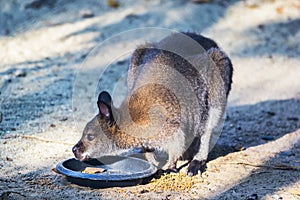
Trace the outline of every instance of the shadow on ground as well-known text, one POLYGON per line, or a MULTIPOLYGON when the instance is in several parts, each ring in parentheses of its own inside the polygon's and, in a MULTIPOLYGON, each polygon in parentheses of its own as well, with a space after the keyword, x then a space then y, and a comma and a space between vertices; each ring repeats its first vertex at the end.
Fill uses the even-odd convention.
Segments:
MULTIPOLYGON (((223 132, 215 148, 210 155, 210 160, 229 154, 236 150, 236 146, 242 146, 247 148, 252 147, 258 147, 272 141, 281 140, 284 142, 283 138, 291 133, 300 129, 299 116, 300 111, 298 106, 300 102, 300 99, 290 99, 286 100, 276 100, 261 102, 251 105, 247 105, 232 107, 228 107, 228 115, 223 132)), ((231 199, 234 197, 237 199, 248 199, 250 195, 256 195, 260 198, 272 195, 281 190, 285 187, 293 184, 299 181, 299 171, 259 168, 251 173, 248 177, 239 180, 240 184, 236 185, 214 198, 219 199, 231 199), (255 193, 249 195, 248 187, 254 187, 255 193), (273 183, 277 182, 275 187, 270 188, 269 184, 273 183)), ((78 188, 71 187, 67 184, 62 184, 63 179, 57 179, 57 177, 48 173, 44 174, 41 172, 34 171, 27 174, 21 175, 0 181, 3 182, 9 182, 17 188, 21 187, 38 184, 38 187, 44 191, 59 191, 56 193, 63 196, 69 193, 64 191, 79 192, 78 188), (22 180, 21 182, 15 180, 22 180)), ((294 161, 299 159, 299 153, 300 141, 295 141, 295 145, 287 151, 278 153, 275 157, 271 157, 264 164, 271 166, 278 164, 284 164, 288 166, 295 165, 294 161)), ((28 195, 29 192, 38 197, 47 197, 47 194, 42 195, 34 193, 34 189, 31 190, 21 194, 28 195)), ((88 192, 90 189, 81 188, 80 191, 88 192)), ((92 195, 96 195, 102 190, 96 190, 92 195)), ((50 172, 50 169, 45 170, 50 172)))
POLYGON ((299 57, 300 52, 299 43, 300 23, 300 19, 298 18, 296 19, 289 19, 285 21, 281 22, 272 22, 265 24, 261 24, 256 27, 252 27, 244 31, 243 31, 246 36, 251 38, 255 38, 256 44, 247 45, 243 44, 239 47, 235 48, 237 49, 235 53, 242 57, 255 57, 265 55, 271 57, 278 55, 282 55, 295 58, 299 57))
MULTIPOLYGON (((258 146, 281 138, 291 133, 300 129, 300 99, 288 99, 286 100, 272 100, 256 103, 258 104, 229 107, 227 111, 227 117, 223 131, 215 148, 210 155, 210 160, 226 155, 235 151, 241 147, 249 148, 258 146)), ((1 102, 1 110, 4 115, 4 120, 1 125, 0 132, 12 131, 18 128, 21 124, 26 124, 33 120, 38 120, 48 112, 56 112, 62 105, 66 105, 71 98, 72 94, 72 73, 67 73, 62 77, 52 78, 48 79, 48 75, 40 77, 40 81, 49 80, 40 90, 34 92, 30 92, 17 98, 8 98, 1 102)), ((285 51, 291 52, 289 48, 296 48, 295 44, 287 45, 284 42, 286 38, 285 32, 290 33, 293 38, 299 31, 299 19, 284 22, 277 22, 270 24, 266 24, 250 29, 246 33, 258 37, 262 33, 261 43, 249 47, 243 47, 244 57, 253 57, 263 54, 277 54, 291 56, 299 55, 299 49, 290 54, 285 51), (283 34, 279 37, 283 45, 281 50, 277 48, 270 52, 265 46, 272 45, 273 39, 272 34, 283 34), (246 52, 255 52, 255 54, 251 53, 246 52), (279 29, 281 33, 277 33, 279 29)), ((247 193, 248 186, 256 186, 259 198, 271 195, 285 187, 299 181, 299 171, 266 170, 262 169, 257 169, 250 176, 242 180, 241 183, 222 193, 219 197, 225 199, 230 199, 231 195, 235 192, 247 193), (268 188, 268 183, 278 181, 276 188, 268 188)), ((142 14, 140 15, 128 15, 117 23, 104 26, 97 26, 95 29, 95 24, 88 26, 83 29, 66 36, 66 38, 81 34, 109 29, 109 33, 116 33, 124 31, 128 28, 119 28, 119 24, 127 24, 132 28, 147 26, 151 25, 151 20, 152 16, 149 14, 142 14), (147 21, 142 24, 141 21, 147 21)), ((25 182, 19 181, 19 176, 10 178, 9 180, 0 180, 1 182, 6 183, 11 181, 16 183, 15 187, 21 187, 25 185, 32 188, 29 192, 35 192, 34 185, 41 187, 50 188, 54 186, 53 190, 57 191, 56 185, 59 189, 75 191, 67 186, 59 187, 57 182, 51 182, 53 177, 50 175, 49 183, 45 184, 38 182, 35 174, 39 174, 41 171, 37 171, 22 175, 25 182), (31 177, 26 183, 26 177, 31 177)), ((284 154, 279 153, 274 157, 269 159, 266 163, 278 163, 293 164, 294 160, 299 159, 299 141, 295 141, 295 146, 284 154)), ((18 63, 24 65, 32 64, 37 66, 31 69, 24 68, 28 76, 33 73, 53 68, 41 60, 28 63, 18 63)), ((219 16, 213 20, 217 21, 222 18, 228 7, 239 1, 228 1, 228 6, 221 6, 219 16)), ((200 32, 205 28, 211 26, 213 22, 208 21, 198 26, 196 32, 200 32)), ((0 73, 1 76, 10 75, 16 73, 18 67, 0 73)), ((0 34, 5 35, 12 35, 16 33, 14 29, 6 29, 0 34)), ((18 77, 7 81, 15 83, 23 83, 19 80, 24 77, 18 77)), ((53 60, 67 59, 65 54, 60 58, 49 58, 53 60)), ((23 27, 22 21, 13 25, 17 27, 23 27)), ((62 61, 61 67, 62 69, 65 61, 62 61)), ((200 12, 196 8, 193 12, 200 12)), ((99 41, 99 38, 94 38, 95 41, 99 41)), ((50 125, 46 121, 45 126, 50 125)), ((66 195, 60 192, 61 196, 66 195)), ((52 197, 51 194, 44 194, 52 197)), ((64 70, 69 70, 66 66, 64 70)), ((24 28, 30 27, 30 24, 24 28)), ((17 94, 18 91, 12 91, 17 94)), ((246 196, 240 196, 241 199, 246 196)), ((171 23, 170 26, 176 25, 171 23)), ((204 5, 203 9, 207 9, 204 5)), ((3 26, 11 26, 7 24, 3 26)), ((104 37, 109 37, 109 34, 104 37)), ((39 197, 40 194, 35 194, 39 197)))
MULTIPOLYGON (((215 197, 213 199, 250 199, 248 200, 256 199, 271 198, 280 199, 280 195, 275 194, 278 192, 287 192, 285 188, 287 187, 291 187, 300 180, 300 166, 297 162, 299 159, 299 153, 300 141, 298 137, 298 141, 295 141, 291 149, 281 152, 277 153, 276 155, 271 157, 266 161, 259 167, 252 167, 256 170, 251 171, 251 174, 246 177, 239 180, 236 180, 238 183, 215 197)), ((255 161, 254 159, 252 164, 255 166, 255 161)), ((272 146, 271 148, 276 148, 276 146, 272 146)), ((283 138, 281 142, 285 142, 283 138)), ((299 130, 296 132, 299 134, 299 130)), ((295 132, 290 134, 296 134, 295 132)), ((259 155, 262 157, 265 155, 259 155)))
MULTIPOLYGON (((212 160, 221 156, 225 156, 242 148, 257 147, 279 139, 282 142, 287 142, 282 138, 285 136, 291 134, 295 131, 299 133, 300 125, 300 99, 288 99, 286 100, 275 100, 260 102, 253 105, 246 105, 233 107, 229 107, 227 113, 227 117, 222 134, 219 139, 217 144, 210 154, 209 159, 212 160)), ((296 166, 299 170, 284 170, 260 168, 254 171, 246 178, 239 180, 240 184, 236 185, 215 198, 218 199, 230 199, 235 195, 241 194, 241 196, 236 196, 237 199, 242 198, 249 198, 243 195, 248 193, 247 188, 253 187, 257 192, 252 195, 258 195, 258 199, 274 194, 282 189, 295 183, 300 180, 299 163, 294 162, 300 159, 299 154, 300 140, 298 140, 290 150, 278 153, 275 157, 271 157, 263 164, 270 166, 281 165, 292 166, 296 166), (276 188, 272 187, 276 182, 276 188)), ((276 150, 276 145, 271 148, 276 150)), ((265 152, 269 152, 267 148, 265 152)))
POLYGON ((77 4, 79 8, 82 9, 88 8, 92 3, 95 9, 105 7, 105 3, 97 2, 89 2, 89 4, 79 1, 73 1, 63 0, 59 1, 55 0, 39 0, 21 1, 15 0, 17 1, 0 1, 0 26, 3 27, 0 31, 0 37, 3 36, 7 37, 16 35, 20 33, 24 33, 28 31, 35 30, 39 29, 44 26, 55 26, 60 24, 69 23, 73 23, 77 21, 82 20, 82 16, 80 14, 80 10, 75 9, 77 4), (74 13, 68 15, 65 11, 70 11, 74 13))
POLYGON ((52 120, 43 119, 43 116, 63 110, 70 111, 70 102, 72 95, 72 86, 74 78, 74 71, 65 67, 68 63, 68 60, 64 57, 56 57, 49 59, 44 59, 39 61, 19 63, 14 65, 6 71, 0 73, 2 77, 1 94, 0 98, 1 102, 0 108, 3 116, 3 120, 0 126, 0 134, 16 131, 20 133, 25 129, 29 131, 34 128, 39 127, 42 129, 49 127, 51 123, 50 121, 55 122, 52 120), (25 66, 32 66, 30 67, 23 67, 25 66), (24 127, 26 124, 27 128, 24 127))

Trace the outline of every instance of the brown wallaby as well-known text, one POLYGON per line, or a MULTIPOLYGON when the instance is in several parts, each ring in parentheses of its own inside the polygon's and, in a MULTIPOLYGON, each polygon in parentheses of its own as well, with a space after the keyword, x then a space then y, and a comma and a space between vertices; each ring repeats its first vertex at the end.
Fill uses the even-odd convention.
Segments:
POLYGON ((212 136, 222 122, 229 92, 231 88, 233 67, 230 60, 214 41, 200 35, 192 33, 177 33, 169 36, 157 43, 151 43, 143 45, 136 49, 132 56, 128 73, 128 94, 119 108, 115 108, 110 95, 104 91, 99 94, 97 104, 100 112, 85 126, 82 137, 72 150, 76 158, 83 161, 92 158, 97 158, 124 149, 141 148, 148 152, 166 152, 168 156, 168 170, 177 171, 176 164, 178 159, 186 158, 191 161, 188 168, 188 175, 197 175, 205 163, 208 155, 212 136))

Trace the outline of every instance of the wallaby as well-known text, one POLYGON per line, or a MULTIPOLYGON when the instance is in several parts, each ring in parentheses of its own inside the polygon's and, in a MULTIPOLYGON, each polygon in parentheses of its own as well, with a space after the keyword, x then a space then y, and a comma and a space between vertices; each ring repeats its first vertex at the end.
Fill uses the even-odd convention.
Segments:
POLYGON ((156 43, 151 43, 140 46, 133 52, 130 63, 127 80, 128 88, 128 94, 119 108, 115 108, 108 92, 104 91, 99 94, 97 104, 99 112, 85 127, 82 137, 72 150, 76 158, 82 161, 92 158, 96 158, 126 149, 135 148, 141 148, 147 152, 166 152, 168 156, 168 170, 177 171, 176 164, 177 160, 185 158, 191 161, 187 170, 188 175, 192 176, 198 174, 207 160, 212 135, 221 124, 224 116, 228 95, 231 88, 233 68, 231 61, 228 57, 218 46, 214 41, 198 34, 192 33, 175 33, 156 43))

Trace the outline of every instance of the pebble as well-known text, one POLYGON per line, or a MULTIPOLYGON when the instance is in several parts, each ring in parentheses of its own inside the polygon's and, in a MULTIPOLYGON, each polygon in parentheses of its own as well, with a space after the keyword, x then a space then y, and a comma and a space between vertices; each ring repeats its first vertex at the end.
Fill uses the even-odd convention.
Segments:
POLYGON ((269 141, 274 140, 274 137, 272 136, 262 136, 261 139, 269 141))
POLYGON ((12 158, 6 157, 6 160, 10 162, 14 161, 13 160, 12 158))
POLYGON ((258 200, 258 195, 256 194, 252 194, 251 196, 246 199, 248 200, 258 200))
POLYGON ((89 18, 94 17, 94 13, 90 10, 86 9, 84 9, 80 11, 80 14, 82 18, 89 18))
POLYGON ((272 199, 277 200, 282 200, 283 198, 278 195, 274 195, 273 194, 272 199))
POLYGON ((118 8, 120 5, 118 1, 116 0, 108 0, 107 2, 110 7, 114 8, 118 8))
POLYGON ((235 144, 234 149, 238 151, 242 151, 246 150, 246 147, 245 147, 241 145, 236 145, 235 144))
POLYGON ((259 7, 259 3, 254 1, 246 1, 245 4, 246 7, 251 9, 255 9, 259 7))
POLYGON ((278 155, 282 156, 286 156, 289 157, 290 156, 294 156, 295 154, 291 151, 284 151, 286 152, 282 152, 278 155))
POLYGON ((148 193, 150 191, 148 190, 144 189, 140 191, 140 194, 148 193))
POLYGON ((288 117, 287 120, 292 121, 297 121, 300 120, 296 117, 288 117))
POLYGON ((120 60, 119 62, 118 60, 116 64, 119 65, 123 65, 128 61, 126 60, 120 60))
POLYGON ((261 30, 265 28, 265 25, 264 24, 260 24, 256 27, 260 29, 261 29, 261 30))
POLYGON ((276 114, 276 113, 271 111, 267 111, 266 113, 271 116, 277 115, 276 114))
POLYGON ((67 121, 68 119, 68 117, 63 117, 59 120, 62 121, 67 121))
POLYGON ((26 77, 27 75, 26 71, 21 69, 17 70, 16 70, 14 74, 16 77, 26 77))
POLYGON ((192 0, 193 3, 207 3, 212 2, 212 0, 192 0))

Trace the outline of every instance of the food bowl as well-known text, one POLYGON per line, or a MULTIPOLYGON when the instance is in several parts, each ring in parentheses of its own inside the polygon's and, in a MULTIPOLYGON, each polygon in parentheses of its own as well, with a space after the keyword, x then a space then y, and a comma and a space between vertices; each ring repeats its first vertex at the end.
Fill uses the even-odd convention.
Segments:
POLYGON ((155 174, 158 169, 145 160, 133 157, 115 156, 106 156, 96 159, 92 159, 87 162, 82 162, 73 158, 69 159, 57 164, 56 169, 59 173, 65 175, 67 178, 67 180, 78 185, 83 186, 94 188, 121 187, 130 186, 147 183, 151 180, 151 176, 155 174), (86 167, 101 168, 106 170, 101 173, 89 174, 83 173, 86 167))

